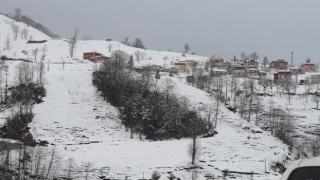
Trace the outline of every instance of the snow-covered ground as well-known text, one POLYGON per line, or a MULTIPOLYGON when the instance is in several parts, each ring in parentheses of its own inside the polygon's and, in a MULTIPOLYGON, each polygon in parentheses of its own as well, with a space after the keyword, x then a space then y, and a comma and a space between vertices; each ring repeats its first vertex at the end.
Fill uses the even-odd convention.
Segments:
MULTIPOLYGON (((82 170, 85 163, 91 163, 94 170, 91 174, 93 179, 97 175, 124 179, 127 175, 134 179, 142 178, 143 174, 149 177, 154 170, 161 172, 165 178, 166 171, 187 179, 192 173, 184 169, 190 165, 190 158, 188 154, 188 149, 191 139, 160 141, 141 141, 136 138, 130 140, 130 133, 126 132, 117 115, 117 110, 101 98, 91 82, 93 64, 74 63, 65 65, 65 71, 60 64, 50 65, 50 71, 46 71, 46 83, 47 95, 42 103, 37 105, 34 109, 36 116, 30 125, 32 133, 36 139, 47 140, 51 144, 55 144, 61 156, 66 161, 72 157, 82 170)), ((222 175, 222 170, 259 173, 255 175, 255 179, 269 179, 280 178, 279 174, 265 174, 265 160, 267 160, 267 171, 271 171, 270 166, 272 162, 281 161, 289 155, 287 147, 270 135, 240 119, 237 115, 222 107, 217 129, 218 134, 214 137, 200 139, 201 149, 198 165, 202 167, 200 179, 206 174, 213 174, 217 177, 222 175), (252 133, 259 131, 263 133, 252 133)), ((177 86, 176 93, 188 97, 193 107, 215 104, 214 99, 204 92, 188 85, 175 78, 171 78, 177 86)))
MULTIPOLYGON (((190 55, 182 56, 182 53, 144 50, 127 46, 115 41, 77 41, 74 59, 81 60, 72 60, 69 56, 67 40, 61 39, 50 39, 39 32, 32 32, 34 40, 49 40, 45 43, 37 44, 26 44, 26 40, 13 42, 12 49, 0 52, 10 57, 27 59, 35 61, 32 50, 46 48, 45 73, 45 87, 48 93, 43 102, 34 106, 35 119, 29 124, 32 134, 36 139, 49 141, 49 149, 55 146, 61 158, 61 162, 68 162, 68 159, 74 159, 79 169, 72 174, 79 179, 83 179, 84 175, 85 164, 91 163, 90 179, 98 179, 98 176, 105 176, 109 178, 122 179, 129 175, 131 179, 149 178, 152 172, 156 170, 162 174, 161 179, 166 179, 168 171, 183 179, 191 179, 190 163, 191 159, 188 152, 191 139, 156 141, 141 140, 137 137, 131 139, 129 134, 121 124, 117 110, 101 98, 92 83, 92 72, 97 65, 82 59, 83 52, 97 51, 109 57, 113 50, 122 50, 132 55, 137 51, 145 52, 145 58, 139 62, 135 61, 135 65, 156 64, 170 66, 174 61, 191 59, 204 62, 208 57, 190 55), (58 62, 68 62, 64 66, 58 62), (111 45, 112 51, 108 52, 111 45), (50 65, 49 72, 46 68, 50 65)), ((198 179, 204 179, 204 174, 210 174, 222 177, 222 170, 245 172, 255 172, 254 179, 279 179, 281 175, 270 170, 270 165, 275 161, 283 162, 289 155, 288 147, 280 141, 258 127, 247 122, 221 105, 217 130, 218 134, 213 137, 200 139, 200 153, 197 163, 201 168, 196 170, 199 175, 198 179)), ((215 104, 215 99, 208 94, 187 84, 179 78, 162 75, 160 82, 169 77, 176 85, 175 93, 181 96, 185 96, 189 99, 191 108, 197 109, 215 104)), ((230 174, 236 179, 247 179, 252 178, 246 175, 230 174)), ((2 34, 7 34, 11 29, 4 30, 0 28, 2 34)), ((60 174, 65 174, 65 167, 61 167, 60 174)), ((0 16, 0 22, 7 17, 0 16)), ((5 41, 1 37, 1 46, 5 41)), ((11 81, 15 81, 11 70, 12 77, 11 81)), ((5 22, 0 27, 7 26, 5 22)), ((43 52, 39 51, 39 58, 43 52)))

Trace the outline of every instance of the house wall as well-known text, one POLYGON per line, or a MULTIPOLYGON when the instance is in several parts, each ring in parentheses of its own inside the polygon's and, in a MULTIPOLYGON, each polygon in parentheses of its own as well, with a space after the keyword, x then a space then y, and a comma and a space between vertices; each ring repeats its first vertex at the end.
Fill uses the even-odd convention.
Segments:
POLYGON ((187 68, 186 64, 179 64, 181 63, 177 64, 176 62, 175 67, 176 68, 179 70, 181 70, 185 71, 187 68))
POLYGON ((231 73, 236 77, 243 78, 243 77, 247 77, 247 72, 244 70, 235 70, 231 73))
POLYGON ((315 72, 315 65, 313 64, 304 64, 304 71, 307 72, 315 72))
POLYGON ((279 73, 275 73, 274 76, 274 80, 275 82, 283 80, 291 80, 291 74, 292 76, 291 72, 277 72, 279 73))
POLYGON ((272 61, 270 64, 270 68, 283 69, 287 69, 288 65, 288 62, 286 61, 272 61))

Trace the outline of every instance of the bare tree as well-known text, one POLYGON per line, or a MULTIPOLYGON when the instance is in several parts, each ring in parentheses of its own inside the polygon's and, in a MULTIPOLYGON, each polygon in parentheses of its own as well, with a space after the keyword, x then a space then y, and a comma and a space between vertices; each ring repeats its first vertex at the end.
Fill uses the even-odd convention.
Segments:
POLYGON ((188 43, 185 43, 184 48, 185 53, 186 53, 187 55, 188 51, 190 51, 190 47, 188 43))
POLYGON ((67 177, 68 179, 72 179, 72 173, 74 170, 73 171, 74 165, 74 159, 71 158, 67 160, 69 161, 68 164, 69 162, 68 166, 67 177))
POLYGON ((85 34, 82 38, 82 40, 87 41, 92 39, 90 36, 86 35, 85 34))
POLYGON ((249 92, 248 94, 250 95, 249 106, 248 122, 250 122, 251 118, 250 120, 251 117, 252 105, 254 93, 254 81, 253 79, 249 79, 247 86, 248 85, 247 89, 248 88, 249 88, 249 92))
POLYGON ((34 69, 29 63, 23 62, 19 64, 18 64, 16 68, 17 68, 17 72, 16 72, 18 84, 28 84, 32 82, 33 82, 34 76, 34 69))
POLYGON ((5 43, 6 50, 10 50, 11 44, 10 38, 8 35, 6 40, 5 43))
POLYGON ((62 60, 62 70, 65 70, 65 64, 66 64, 65 60, 62 60))
POLYGON ((291 102, 291 94, 292 94, 291 90, 294 89, 294 83, 292 79, 288 79, 284 81, 281 83, 281 85, 286 92, 288 96, 289 105, 291 102))
POLYGON ((142 61, 145 57, 145 53, 141 51, 138 50, 134 52, 134 54, 136 58, 136 59, 139 63, 141 59, 142 61))
POLYGON ((254 52, 250 54, 249 57, 251 60, 258 60, 259 59, 259 55, 255 52, 254 52))
POLYGON ((275 125, 274 117, 274 113, 272 112, 276 111, 274 109, 275 102, 271 99, 268 103, 269 103, 269 114, 268 112, 269 118, 269 122, 271 129, 271 134, 274 135, 274 125, 275 127, 274 123, 275 125))
POLYGON ((35 160, 34 169, 34 173, 36 176, 40 175, 41 164, 43 160, 44 156, 44 153, 41 147, 39 146, 38 145, 36 152, 35 160))
POLYGON ((55 160, 56 156, 56 152, 55 147, 53 147, 49 162, 49 163, 46 175, 46 178, 47 180, 50 173, 53 163, 55 160))
POLYGON ((80 31, 81 30, 77 27, 74 27, 73 37, 71 39, 70 38, 68 42, 69 44, 69 53, 71 58, 73 58, 75 51, 77 41, 78 35, 80 31))
POLYGON ((242 52, 240 56, 242 61, 248 60, 249 59, 249 55, 248 57, 247 54, 243 52, 243 54, 242 52))
POLYGON ((50 59, 47 63, 47 71, 51 70, 50 69, 50 59))
POLYGON ((190 120, 190 123, 188 127, 191 134, 192 139, 192 143, 191 143, 189 151, 191 156, 191 164, 194 165, 197 157, 200 153, 200 149, 198 140, 198 136, 202 133, 204 132, 202 131, 206 128, 202 122, 202 120, 198 118, 194 118, 190 120))
POLYGON ((21 32, 21 39, 27 40, 28 38, 28 33, 29 33, 28 29, 24 28, 21 32))
POLYGON ((18 25, 13 25, 13 29, 14 41, 16 41, 18 36, 19 30, 20 30, 18 25))
POLYGON ((256 100, 256 106, 257 106, 256 110, 256 114, 255 125, 258 126, 258 122, 259 112, 261 108, 261 98, 257 97, 256 100))
POLYGON ((213 74, 213 70, 215 66, 215 61, 218 59, 214 56, 211 56, 210 59, 205 62, 205 70, 209 72, 210 72, 210 76, 214 75, 213 74))
POLYGON ((265 71, 266 69, 266 68, 269 63, 268 57, 266 56, 264 57, 263 58, 262 64, 264 69, 265 71))
POLYGON ((42 84, 43 82, 43 75, 45 70, 44 59, 45 61, 47 51, 46 46, 41 49, 42 53, 41 59, 40 62, 38 72, 39 70, 39 83, 42 84))
POLYGON ((237 98, 238 94, 237 92, 238 80, 233 74, 232 77, 232 90, 234 95, 233 102, 234 103, 233 112, 236 112, 237 106, 237 98))
MULTIPOLYGON (((218 91, 220 92, 216 92, 215 97, 216 102, 215 106, 215 110, 214 123, 214 130, 217 128, 218 118, 220 107, 220 100, 222 97, 222 92, 218 91)), ((220 82, 221 78, 220 80, 219 78, 219 84, 220 82)))
POLYGON ((109 44, 108 47, 109 52, 111 52, 113 47, 112 44, 109 44))
POLYGON ((17 8, 14 9, 15 16, 13 17, 18 21, 20 21, 22 12, 22 9, 17 7, 17 8))
POLYGON ((129 46, 131 45, 129 41, 129 39, 130 38, 126 37, 125 36, 124 41, 122 41, 123 44, 129 46))
POLYGON ((91 164, 90 163, 86 163, 88 164, 85 164, 85 172, 86 176, 85 174, 85 180, 88 180, 88 176, 91 168, 91 164))
POLYGON ((313 96, 312 101, 316 103, 316 109, 318 109, 319 105, 318 107, 320 100, 320 96, 316 94, 314 95, 313 96))
POLYGON ((32 50, 31 49, 32 53, 33 57, 34 55, 34 61, 37 62, 37 58, 39 51, 39 49, 37 48, 32 50))

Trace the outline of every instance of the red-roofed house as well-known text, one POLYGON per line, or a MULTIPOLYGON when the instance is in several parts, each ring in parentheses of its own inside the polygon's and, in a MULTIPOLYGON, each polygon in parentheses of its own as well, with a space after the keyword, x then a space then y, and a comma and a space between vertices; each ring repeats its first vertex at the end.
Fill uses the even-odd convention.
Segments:
POLYGON ((244 62, 244 66, 247 68, 258 68, 259 62, 255 60, 247 60, 244 62))
POLYGON ((307 72, 315 72, 316 68, 315 69, 315 64, 311 63, 305 63, 303 66, 304 71, 307 72))
POLYGON ((83 54, 83 59, 90 60, 88 61, 95 62, 104 61, 108 59, 110 59, 110 58, 103 55, 99 53, 95 52, 87 52, 83 54))
POLYGON ((289 81, 291 81, 291 75, 292 75, 291 71, 278 71, 278 72, 274 74, 274 82, 289 81))
POLYGON ((285 70, 283 69, 287 69, 288 65, 288 62, 282 59, 277 59, 279 60, 273 61, 271 62, 269 66, 271 68, 280 69, 285 70))

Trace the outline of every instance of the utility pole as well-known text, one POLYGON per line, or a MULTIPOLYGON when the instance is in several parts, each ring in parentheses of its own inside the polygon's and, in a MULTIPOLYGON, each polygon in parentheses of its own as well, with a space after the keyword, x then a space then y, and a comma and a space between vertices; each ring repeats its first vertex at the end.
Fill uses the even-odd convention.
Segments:
POLYGON ((293 54, 295 53, 291 52, 291 65, 293 68, 293 54))

